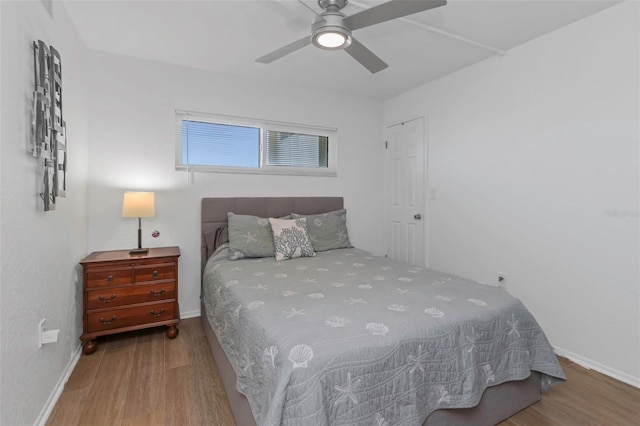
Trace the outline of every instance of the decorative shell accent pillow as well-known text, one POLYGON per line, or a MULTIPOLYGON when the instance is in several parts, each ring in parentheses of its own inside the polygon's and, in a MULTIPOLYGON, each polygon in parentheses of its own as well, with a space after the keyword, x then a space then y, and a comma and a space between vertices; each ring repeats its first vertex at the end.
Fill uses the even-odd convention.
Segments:
POLYGON ((342 209, 325 213, 312 215, 301 215, 293 213, 292 218, 307 218, 307 227, 313 248, 317 252, 325 251, 333 249, 348 248, 352 247, 349 237, 346 224, 346 209, 342 209))
POLYGON ((310 257, 315 255, 307 230, 306 219, 302 218, 287 220, 269 218, 273 234, 273 242, 275 250, 275 257, 277 261, 286 260, 299 257, 310 257))

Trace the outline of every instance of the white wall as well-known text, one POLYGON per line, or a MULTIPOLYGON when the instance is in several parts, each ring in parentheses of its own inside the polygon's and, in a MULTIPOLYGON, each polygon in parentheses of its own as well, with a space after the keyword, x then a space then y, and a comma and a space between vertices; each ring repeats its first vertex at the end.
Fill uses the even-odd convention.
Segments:
POLYGON ((385 102, 384 122, 391 123, 422 114, 428 118, 429 184, 439 194, 429 205, 430 238, 429 243, 429 266, 489 283, 497 282, 497 272, 508 273, 508 289, 530 308, 559 352, 640 387, 640 377, 639 170, 639 3, 628 1, 514 49, 504 57, 488 60, 411 91, 385 102))
POLYGON ((200 289, 200 201, 201 197, 232 196, 265 196, 336 195, 345 197, 351 241, 356 245, 380 254, 383 248, 380 186, 382 182, 382 145, 381 141, 382 103, 323 92, 301 90, 216 74, 210 72, 104 53, 90 52, 88 74, 94 82, 90 103, 90 138, 89 251, 128 248, 136 245, 137 220, 121 218, 122 193, 126 190, 151 190, 156 192, 156 218, 143 220, 143 246, 179 245, 181 249, 180 270, 180 306, 183 317, 198 314, 200 289), (174 159, 175 113, 177 109, 334 127, 338 129, 338 177, 273 176, 211 173, 196 173, 190 185, 186 172, 175 170, 174 159), (149 236, 155 228, 162 233, 157 240, 149 236))
POLYGON ((53 19, 40 2, 13 2, 1 1, 0 5, 1 15, 1 141, 1 231, 0 235, 1 285, 1 331, 0 344, 1 396, 1 425, 27 425, 43 419, 43 407, 50 408, 51 398, 79 347, 82 323, 81 318, 81 284, 78 263, 86 254, 87 241, 86 204, 87 164, 87 126, 85 100, 84 48, 63 7, 57 1, 53 5, 53 19), (32 42, 39 39, 57 48, 62 56, 64 117, 67 123, 68 165, 67 198, 58 198, 56 211, 44 212, 36 194, 42 171, 37 165, 42 163, 27 153, 34 69, 32 42), (60 329, 59 341, 38 348, 38 321, 45 317, 47 329, 60 329))

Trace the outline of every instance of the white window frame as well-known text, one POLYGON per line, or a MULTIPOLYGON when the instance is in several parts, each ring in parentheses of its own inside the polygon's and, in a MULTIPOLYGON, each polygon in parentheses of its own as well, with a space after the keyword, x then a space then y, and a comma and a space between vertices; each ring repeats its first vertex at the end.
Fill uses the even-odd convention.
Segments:
POLYGON ((202 172, 233 173, 312 176, 326 176, 333 177, 337 176, 337 129, 317 126, 246 118, 176 110, 175 117, 175 170, 197 171, 202 172), (182 162, 183 147, 182 142, 182 124, 184 120, 196 121, 235 126, 260 128, 259 152, 260 158, 258 167, 215 166, 186 164, 182 162), (328 137, 328 162, 327 167, 309 167, 267 166, 264 149, 264 138, 266 130, 316 135, 328 137))

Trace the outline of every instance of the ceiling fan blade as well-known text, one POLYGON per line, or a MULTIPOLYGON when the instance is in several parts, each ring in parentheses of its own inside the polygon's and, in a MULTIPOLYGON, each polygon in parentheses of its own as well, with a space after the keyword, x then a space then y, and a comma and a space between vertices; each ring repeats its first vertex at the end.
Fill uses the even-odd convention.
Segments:
POLYGON ((352 37, 351 44, 346 48, 344 50, 372 73, 376 73, 388 67, 388 65, 362 44, 352 37))
POLYGON ((377 24, 434 8, 446 5, 446 0, 393 0, 362 11, 344 18, 343 22, 351 31, 377 24))
POLYGON ((305 37, 282 47, 259 58, 254 61, 267 64, 281 58, 310 44, 311 44, 311 38, 308 36, 305 37))
MULTIPOLYGON (((300 5, 293 3, 296 10, 292 10, 291 2, 284 3, 284 2, 276 0, 267 0, 256 2, 261 6, 269 10, 272 14, 285 19, 285 26, 295 33, 298 33, 304 30, 308 30, 310 25, 309 20, 302 16, 301 15, 300 5)), ((315 15, 318 13, 300 0, 300 4, 315 15)))
POLYGON ((298 2, 309 10, 315 15, 319 15, 319 13, 312 8, 303 1, 302 0, 298 0, 298 2))

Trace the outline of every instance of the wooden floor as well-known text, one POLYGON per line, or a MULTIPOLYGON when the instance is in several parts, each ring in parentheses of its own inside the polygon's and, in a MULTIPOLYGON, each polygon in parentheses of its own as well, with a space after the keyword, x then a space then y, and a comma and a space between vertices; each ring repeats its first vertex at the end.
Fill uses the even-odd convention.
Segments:
MULTIPOLYGON (((99 341, 98 351, 93 355, 81 357, 50 417, 47 424, 67 426, 78 425, 200 425, 233 426, 234 422, 199 318, 191 318, 180 322, 180 333, 175 340, 166 339, 163 328, 147 330, 109 337, 99 341)), ((596 425, 619 426, 640 424, 640 390, 565 360, 559 359, 569 380, 543 394, 541 401, 501 423, 500 426, 583 425, 596 425)))
POLYGON ((558 357, 567 378, 566 382, 556 386, 544 394, 539 402, 518 413, 500 424, 500 426, 558 425, 567 426, 572 425, 635 426, 640 425, 640 389, 629 385, 592 370, 588 370, 566 359, 558 357))
POLYGON ((64 426, 87 425, 131 426, 136 425, 234 425, 233 418, 202 327, 199 317, 181 321, 177 338, 170 340, 166 338, 164 327, 111 336, 98 340, 99 345, 96 353, 88 356, 82 355, 50 417, 47 424, 64 426))

